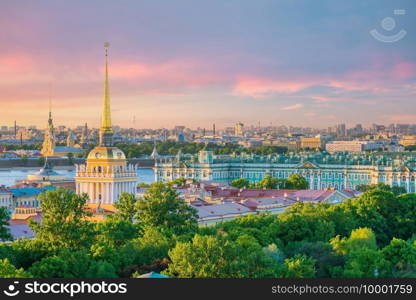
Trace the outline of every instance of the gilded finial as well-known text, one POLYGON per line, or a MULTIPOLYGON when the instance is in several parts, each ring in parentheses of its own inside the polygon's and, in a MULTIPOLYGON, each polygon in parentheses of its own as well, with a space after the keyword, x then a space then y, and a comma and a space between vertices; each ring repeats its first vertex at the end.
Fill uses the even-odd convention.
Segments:
POLYGON ((108 70, 108 49, 111 43, 106 42, 104 43, 105 53, 105 70, 104 89, 103 110, 101 122, 100 135, 100 144, 108 146, 108 145, 112 145, 112 136, 113 132, 111 122, 110 96, 109 93, 108 70))

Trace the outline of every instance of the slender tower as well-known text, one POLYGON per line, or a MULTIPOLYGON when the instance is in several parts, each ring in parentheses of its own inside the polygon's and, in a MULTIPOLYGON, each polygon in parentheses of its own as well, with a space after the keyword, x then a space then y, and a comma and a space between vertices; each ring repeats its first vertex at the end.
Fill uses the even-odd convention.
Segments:
POLYGON ((104 45, 105 49, 105 71, 104 86, 103 109, 100 132, 99 141, 99 146, 105 146, 109 147, 113 146, 113 133, 111 121, 110 95, 109 94, 108 70, 108 49, 110 45, 106 42, 104 45))
POLYGON ((113 145, 113 131, 111 121, 111 116, 108 73, 108 51, 109 43, 105 43, 105 66, 104 89, 103 106, 99 140, 99 144, 89 153, 85 164, 80 165, 76 165, 76 189, 78 194, 88 194, 89 198, 89 203, 98 207, 107 204, 113 204, 118 201, 122 193, 136 194, 136 190, 137 180, 136 165, 128 164, 124 153, 119 149, 113 145))

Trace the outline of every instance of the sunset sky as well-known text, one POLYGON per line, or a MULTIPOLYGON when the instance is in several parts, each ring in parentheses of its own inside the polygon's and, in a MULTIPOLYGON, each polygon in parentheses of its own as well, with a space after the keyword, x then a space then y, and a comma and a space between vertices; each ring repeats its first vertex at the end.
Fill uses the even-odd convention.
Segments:
POLYGON ((127 1, 77 0, 67 1, 51 0, 28 1, 0 0, 0 83, 1 125, 11 125, 16 119, 18 124, 42 126, 46 124, 50 83, 52 88, 54 123, 74 126, 87 122, 91 126, 99 125, 103 90, 104 42, 109 41, 111 45, 109 52, 110 89, 114 124, 125 127, 148 128, 171 127, 178 125, 209 127, 215 122, 218 127, 231 126, 238 121, 248 124, 278 125, 282 124, 321 127, 342 123, 349 125, 379 123, 416 123, 416 0, 407 1, 267 0, 183 0, 167 1, 157 0, 127 1), (408 33, 402 40, 394 43, 384 43, 376 40, 369 33, 373 28, 385 35, 393 35, 403 29, 408 33), (380 23, 386 17, 393 17, 397 26, 389 32, 383 29, 380 23), (394 9, 406 9, 406 15, 393 15, 394 9))

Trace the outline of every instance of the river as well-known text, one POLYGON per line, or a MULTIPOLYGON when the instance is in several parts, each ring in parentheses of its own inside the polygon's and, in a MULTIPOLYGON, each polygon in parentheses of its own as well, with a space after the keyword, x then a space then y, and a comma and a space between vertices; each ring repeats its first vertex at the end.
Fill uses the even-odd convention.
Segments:
MULTIPOLYGON (((32 169, 26 169, 22 170, 20 169, 4 170, 0 170, 0 185, 10 186, 14 184, 17 180, 21 180, 26 179, 27 175, 37 172, 39 169, 34 168, 32 169)), ((149 168, 142 168, 137 170, 138 178, 138 182, 146 183, 150 183, 154 182, 154 174, 153 169, 149 168)), ((54 168, 54 171, 65 176, 72 178, 76 175, 74 170, 61 170, 54 168)))

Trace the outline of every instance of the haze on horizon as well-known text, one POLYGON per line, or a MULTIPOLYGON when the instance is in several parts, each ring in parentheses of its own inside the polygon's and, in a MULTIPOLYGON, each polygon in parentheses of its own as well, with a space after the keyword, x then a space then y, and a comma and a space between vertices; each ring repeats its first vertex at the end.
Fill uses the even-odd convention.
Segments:
POLYGON ((49 88, 52 84, 53 113, 56 124, 80 125, 86 122, 93 127, 99 125, 103 90, 104 41, 109 41, 111 45, 109 52, 110 87, 113 123, 123 127, 131 127, 142 128, 172 127, 176 125, 209 127, 214 123, 219 127, 232 126, 237 120, 247 124, 278 125, 282 124, 315 127, 326 127, 337 123, 362 124, 416 123, 416 16, 416 2, 412 0, 389 1, 385 0, 352 1, 266 0, 251 1, 223 0, 202 1, 188 0, 162 1, 147 0, 137 1, 67 1, 59 0, 23 1, 3 0, 0 5, 0 103, 2 110, 0 125, 12 125, 15 119, 18 124, 44 126, 47 119, 49 88), (397 43, 383 43, 376 40, 368 33, 373 28, 385 34, 393 34, 404 28, 408 34, 397 43), (386 17, 394 17, 397 26, 391 33, 383 31, 379 23, 386 17), (393 9, 406 9, 406 15, 393 16, 393 9))

